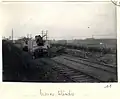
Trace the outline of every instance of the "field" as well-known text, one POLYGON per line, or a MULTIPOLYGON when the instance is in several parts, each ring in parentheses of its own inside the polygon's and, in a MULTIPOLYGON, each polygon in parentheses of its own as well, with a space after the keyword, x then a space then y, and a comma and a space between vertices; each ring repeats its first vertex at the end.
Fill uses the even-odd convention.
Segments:
POLYGON ((89 58, 90 60, 93 59, 93 61, 96 61, 109 64, 117 65, 117 40, 115 39, 88 39, 84 40, 71 40, 67 41, 63 40, 57 41, 51 44, 55 47, 59 47, 59 46, 63 47, 66 51, 66 53, 71 54, 76 56, 85 58, 89 58))
POLYGON ((74 47, 77 45, 72 45, 68 46, 63 44, 51 44, 51 48, 49 50, 49 56, 36 59, 33 59, 31 55, 27 52, 24 52, 22 49, 23 47, 21 43, 14 43, 14 44, 8 41, 3 41, 3 81, 21 82, 106 82, 110 81, 115 82, 117 81, 117 66, 116 51, 113 51, 114 47, 112 47, 113 49, 106 53, 104 52, 109 49, 106 48, 98 50, 93 50, 97 47, 92 46, 92 50, 88 50, 87 48, 82 46, 83 47, 74 47))
POLYGON ((109 48, 116 49, 117 45, 117 39, 86 39, 84 40, 61 40, 51 41, 51 44, 55 44, 66 45, 77 46, 80 47, 78 46, 89 47, 103 48, 109 48))
POLYGON ((16 81, 19 82, 23 81, 24 82, 30 82, 28 81, 33 82, 33 81, 36 82, 66 82, 70 80, 68 79, 61 74, 59 74, 59 72, 52 69, 53 68, 48 65, 46 65, 39 59, 33 60, 31 55, 29 53, 25 52, 24 52, 20 49, 15 46, 11 43, 6 41, 3 41, 3 81, 16 82, 16 81))

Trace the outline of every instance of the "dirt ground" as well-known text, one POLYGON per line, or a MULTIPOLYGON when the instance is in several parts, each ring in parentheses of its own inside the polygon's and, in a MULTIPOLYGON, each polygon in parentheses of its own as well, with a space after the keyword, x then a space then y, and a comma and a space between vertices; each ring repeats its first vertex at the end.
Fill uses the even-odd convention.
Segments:
POLYGON ((47 65, 41 62, 40 59, 37 59, 33 60, 31 55, 29 53, 25 52, 24 52, 10 43, 5 41, 3 41, 3 46, 2 44, 3 52, 3 81, 6 82, 66 82, 68 81, 69 83, 69 79, 65 77, 65 76, 61 74, 56 70, 53 69, 53 67, 47 65))

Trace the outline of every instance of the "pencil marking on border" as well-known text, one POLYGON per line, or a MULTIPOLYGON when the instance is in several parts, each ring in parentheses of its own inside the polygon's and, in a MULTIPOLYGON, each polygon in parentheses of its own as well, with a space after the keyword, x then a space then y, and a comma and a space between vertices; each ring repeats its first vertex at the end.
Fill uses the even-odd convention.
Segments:
POLYGON ((111 0, 112 3, 117 6, 120 6, 120 1, 116 0, 111 0))

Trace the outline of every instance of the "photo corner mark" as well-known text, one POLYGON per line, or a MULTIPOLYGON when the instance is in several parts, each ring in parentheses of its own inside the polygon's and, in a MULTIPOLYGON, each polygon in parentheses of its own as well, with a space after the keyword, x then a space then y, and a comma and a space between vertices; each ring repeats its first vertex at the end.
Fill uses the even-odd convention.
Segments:
POLYGON ((111 0, 112 3, 117 6, 120 6, 120 0, 111 0))

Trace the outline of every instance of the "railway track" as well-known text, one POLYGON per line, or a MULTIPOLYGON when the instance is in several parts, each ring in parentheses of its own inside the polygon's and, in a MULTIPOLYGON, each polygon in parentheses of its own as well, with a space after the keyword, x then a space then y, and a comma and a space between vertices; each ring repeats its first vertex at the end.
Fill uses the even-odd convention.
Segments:
POLYGON ((91 76, 80 71, 76 69, 70 67, 66 65, 53 60, 54 59, 41 59, 42 62, 48 65, 48 64, 53 66, 52 67, 52 68, 65 76, 71 80, 71 82, 100 82, 100 80, 91 76))
POLYGON ((117 64, 112 65, 114 64, 110 65, 112 64, 108 64, 94 60, 92 59, 91 61, 90 59, 79 56, 78 56, 71 54, 68 53, 65 55, 70 56, 77 57, 77 58, 81 60, 81 59, 86 61, 91 62, 92 60, 92 63, 96 63, 97 64, 106 66, 111 67, 117 67, 117 64))
POLYGON ((69 57, 64 55, 61 55, 61 56, 53 58, 52 59, 56 62, 66 66, 80 71, 80 72, 84 72, 83 73, 93 77, 94 78, 95 78, 101 81, 102 82, 107 82, 111 81, 112 82, 116 82, 117 80, 117 68, 109 66, 97 64, 87 61, 81 59, 81 60, 76 57, 70 56, 69 57))
POLYGON ((97 68, 102 70, 108 72, 115 74, 116 74, 117 70, 117 67, 114 67, 110 65, 110 66, 106 64, 107 65, 102 64, 98 64, 94 62, 92 62, 88 60, 81 58, 79 58, 65 54, 62 55, 62 56, 64 59, 72 61, 78 63, 82 64, 93 67, 93 68, 97 68))

